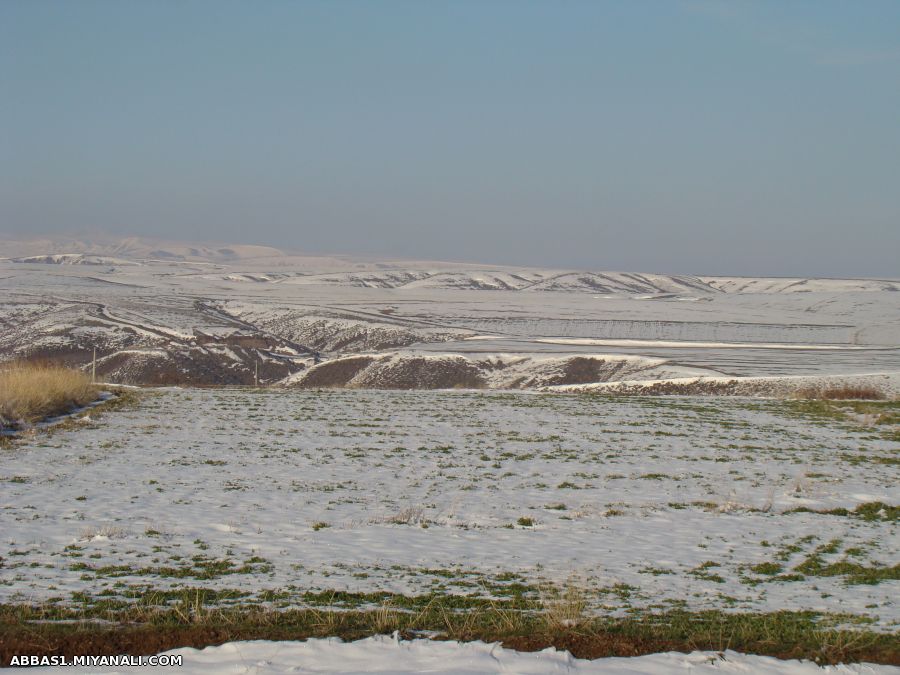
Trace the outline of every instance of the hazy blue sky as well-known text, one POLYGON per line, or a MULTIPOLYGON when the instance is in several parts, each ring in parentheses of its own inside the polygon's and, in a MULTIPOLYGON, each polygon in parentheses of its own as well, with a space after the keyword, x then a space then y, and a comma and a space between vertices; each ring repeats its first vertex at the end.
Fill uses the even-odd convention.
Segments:
POLYGON ((900 1, 725 2, 458 0, 265 2, 2 0, 0 4, 0 230, 17 234, 88 231, 271 244, 308 250, 604 269, 739 274, 900 275, 900 1))

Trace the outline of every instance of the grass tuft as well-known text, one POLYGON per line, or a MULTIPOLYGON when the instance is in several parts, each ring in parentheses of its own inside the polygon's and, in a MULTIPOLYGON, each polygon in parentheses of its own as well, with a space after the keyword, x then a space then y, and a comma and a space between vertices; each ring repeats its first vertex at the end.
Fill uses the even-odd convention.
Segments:
POLYGON ((15 362, 0 366, 0 426, 12 427, 24 423, 32 423, 52 416, 66 413, 97 399, 99 389, 92 384, 89 377, 80 371, 56 365, 21 362, 15 362))
POLYGON ((555 587, 543 588, 541 594, 541 605, 544 618, 550 631, 557 631, 578 626, 587 620, 586 611, 588 604, 585 594, 580 588, 570 583, 563 591, 555 587))

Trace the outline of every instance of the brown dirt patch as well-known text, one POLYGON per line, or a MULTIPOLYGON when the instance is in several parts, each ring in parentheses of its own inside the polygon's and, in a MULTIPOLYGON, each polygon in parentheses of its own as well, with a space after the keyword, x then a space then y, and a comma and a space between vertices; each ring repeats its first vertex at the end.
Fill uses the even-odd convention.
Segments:
POLYGON ((433 358, 411 357, 379 364, 362 375, 357 381, 358 386, 388 389, 402 389, 406 390, 421 389, 482 388, 485 384, 480 369, 473 363, 463 357, 433 358))
POLYGON ((322 363, 309 370, 296 385, 304 388, 335 387, 344 387, 355 377, 375 361, 375 357, 358 356, 360 357, 348 357, 322 363))
MULTIPOLYGON (((149 655, 184 647, 201 648, 241 640, 301 640, 313 637, 326 637, 328 633, 287 626, 171 626, 143 625, 109 628, 91 624, 60 625, 34 624, 5 627, 0 633, 0 665, 7 666, 12 655, 113 655, 118 654, 149 655)), ((561 633, 517 635, 487 634, 476 632, 453 636, 461 641, 480 640, 501 642, 504 647, 527 652, 537 651, 550 647, 568 651, 578 658, 591 659, 611 657, 629 657, 669 651, 720 650, 721 645, 703 642, 685 642, 678 640, 658 640, 613 633, 581 632, 574 628, 561 633)), ((848 660, 900 665, 900 654, 896 648, 885 649, 883 645, 854 650, 848 660)), ((799 647, 779 647, 769 648, 761 645, 749 653, 757 653, 784 659, 809 658, 810 654, 799 647)), ((346 640, 360 639, 377 633, 359 629, 340 636, 346 640)), ((402 634, 403 639, 414 639, 415 634, 402 634)))

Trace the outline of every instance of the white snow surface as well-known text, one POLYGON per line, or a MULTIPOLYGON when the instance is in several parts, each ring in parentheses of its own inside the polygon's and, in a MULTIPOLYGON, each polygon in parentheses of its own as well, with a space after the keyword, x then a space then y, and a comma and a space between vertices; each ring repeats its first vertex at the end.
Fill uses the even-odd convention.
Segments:
POLYGON ((586 592, 591 611, 620 615, 635 609, 807 610, 869 617, 875 630, 895 630, 900 622, 900 581, 856 584, 845 576, 798 576, 795 571, 810 555, 822 555, 823 565, 848 560, 879 570, 900 563, 900 534, 895 522, 816 513, 871 502, 900 503, 897 441, 885 435, 892 427, 864 421, 848 424, 795 417, 783 402, 747 399, 658 398, 602 399, 580 395, 525 393, 248 390, 199 390, 184 388, 153 391, 135 410, 111 412, 71 430, 30 438, 5 452, 0 475, 0 602, 82 602, 75 598, 126 598, 143 589, 205 589, 242 593, 235 602, 262 602, 274 592, 282 607, 305 606, 311 593, 339 590, 361 593, 500 595, 510 583, 564 585, 573 581, 586 592), (750 567, 777 562, 785 579, 754 573, 750 567), (203 561, 226 561, 225 572, 206 575, 203 561), (836 539, 828 555, 815 552, 836 539))
MULTIPOLYGON (((368 673, 403 675, 430 673, 445 675, 481 675, 505 673, 520 675, 666 675, 670 674, 711 675, 741 674, 774 675, 896 675, 900 668, 863 663, 821 667, 809 661, 783 660, 729 651, 721 652, 663 653, 634 657, 618 657, 590 660, 573 658, 569 653, 551 648, 539 652, 525 653, 503 648, 496 643, 417 640, 403 641, 387 636, 377 636, 347 643, 334 638, 291 642, 254 641, 233 642, 200 650, 189 648, 177 649, 164 653, 183 657, 182 667, 177 671, 186 675, 217 673, 228 675, 278 675, 292 673, 326 673, 346 675, 364 675, 368 673)), ((139 667, 102 667, 69 671, 105 674, 147 672, 139 667)), ((59 673, 59 668, 34 668, 29 673, 59 673)))

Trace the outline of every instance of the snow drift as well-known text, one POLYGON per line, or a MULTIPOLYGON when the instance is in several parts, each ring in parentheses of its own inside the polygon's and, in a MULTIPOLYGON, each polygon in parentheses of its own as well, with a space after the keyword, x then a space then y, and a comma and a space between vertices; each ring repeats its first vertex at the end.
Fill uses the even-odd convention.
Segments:
MULTIPOLYGON (((446 642, 424 640, 402 641, 384 636, 378 636, 345 644, 337 639, 313 639, 303 642, 279 642, 257 641, 234 642, 200 650, 189 648, 174 650, 166 654, 183 656, 180 673, 240 673, 275 674, 296 672, 357 674, 372 673, 410 674, 423 672, 462 675, 496 673, 540 674, 657 675, 668 673, 716 674, 751 673, 758 675, 884 674, 899 673, 900 669, 890 666, 859 664, 820 667, 808 661, 783 660, 728 651, 722 652, 663 653, 634 657, 618 657, 590 660, 573 658, 569 653, 551 648, 539 652, 525 653, 502 648, 499 644, 446 642)), ((140 667, 94 668, 94 673, 120 673, 143 672, 140 667)), ((33 673, 57 672, 55 668, 34 668, 33 673)))

